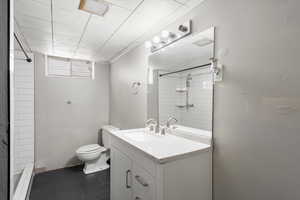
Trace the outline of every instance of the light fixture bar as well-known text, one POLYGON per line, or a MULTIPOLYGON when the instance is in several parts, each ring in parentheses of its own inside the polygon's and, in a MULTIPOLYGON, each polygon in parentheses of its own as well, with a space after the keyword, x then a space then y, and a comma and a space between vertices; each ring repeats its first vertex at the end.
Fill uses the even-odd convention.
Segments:
POLYGON ((146 41, 145 43, 145 47, 150 49, 152 53, 153 53, 160 50, 185 37, 192 33, 191 24, 192 21, 190 20, 186 22, 180 25, 179 25, 177 30, 173 32, 167 31, 166 30, 162 31, 161 36, 154 36, 152 40, 153 41, 146 41))

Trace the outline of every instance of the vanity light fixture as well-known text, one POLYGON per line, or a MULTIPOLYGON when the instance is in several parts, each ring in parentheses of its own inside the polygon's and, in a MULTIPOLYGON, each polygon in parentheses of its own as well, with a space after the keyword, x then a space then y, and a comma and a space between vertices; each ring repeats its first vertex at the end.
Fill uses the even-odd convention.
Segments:
POLYGON ((177 29, 178 30, 176 30, 172 32, 167 30, 163 30, 159 36, 154 36, 152 40, 151 41, 147 41, 145 42, 145 46, 146 48, 151 50, 152 53, 159 50, 164 48, 177 41, 187 36, 192 33, 191 26, 191 20, 179 25, 177 29))
POLYGON ((152 47, 152 42, 148 41, 145 42, 145 47, 148 49, 152 47))
POLYGON ((169 31, 164 30, 164 31, 161 32, 161 37, 164 38, 169 38, 171 34, 169 31))
POLYGON ((109 9, 109 3, 103 0, 80 0, 79 9, 96 15, 103 16, 106 14, 109 9))
POLYGON ((152 41, 157 44, 160 43, 161 39, 159 36, 155 36, 152 41))

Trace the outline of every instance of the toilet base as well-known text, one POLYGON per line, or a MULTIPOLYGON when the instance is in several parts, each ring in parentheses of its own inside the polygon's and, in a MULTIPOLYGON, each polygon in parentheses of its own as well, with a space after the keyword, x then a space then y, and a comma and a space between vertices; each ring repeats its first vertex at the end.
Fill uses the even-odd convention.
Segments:
POLYGON ((98 172, 109 168, 109 165, 105 164, 107 165, 99 166, 90 166, 86 164, 85 165, 83 170, 84 174, 89 174, 98 172))
POLYGON ((86 161, 84 165, 83 171, 85 174, 89 174, 101 171, 109 168, 109 166, 106 162, 107 159, 106 156, 102 156, 104 155, 100 156, 101 157, 95 160, 90 161, 86 161))

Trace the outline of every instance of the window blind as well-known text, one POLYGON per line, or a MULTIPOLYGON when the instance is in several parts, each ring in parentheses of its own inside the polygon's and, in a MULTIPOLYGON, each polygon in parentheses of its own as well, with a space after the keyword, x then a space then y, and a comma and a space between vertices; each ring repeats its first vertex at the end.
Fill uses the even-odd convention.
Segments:
POLYGON ((46 71, 46 76, 55 77, 80 77, 93 78, 94 70, 94 63, 90 61, 65 58, 51 56, 47 56, 46 71))

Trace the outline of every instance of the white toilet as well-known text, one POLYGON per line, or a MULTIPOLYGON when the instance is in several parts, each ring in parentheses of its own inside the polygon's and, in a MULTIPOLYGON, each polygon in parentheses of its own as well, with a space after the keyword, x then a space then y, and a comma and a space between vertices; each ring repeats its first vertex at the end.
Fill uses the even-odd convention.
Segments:
POLYGON ((111 126, 105 126, 101 128, 101 134, 103 146, 101 146, 98 144, 91 144, 83 146, 82 146, 76 150, 76 154, 79 159, 85 163, 83 171, 86 174, 94 173, 109 168, 109 164, 108 166, 107 161, 109 158, 109 153, 108 151, 110 147, 110 132, 116 130, 118 130, 118 128, 111 126))

